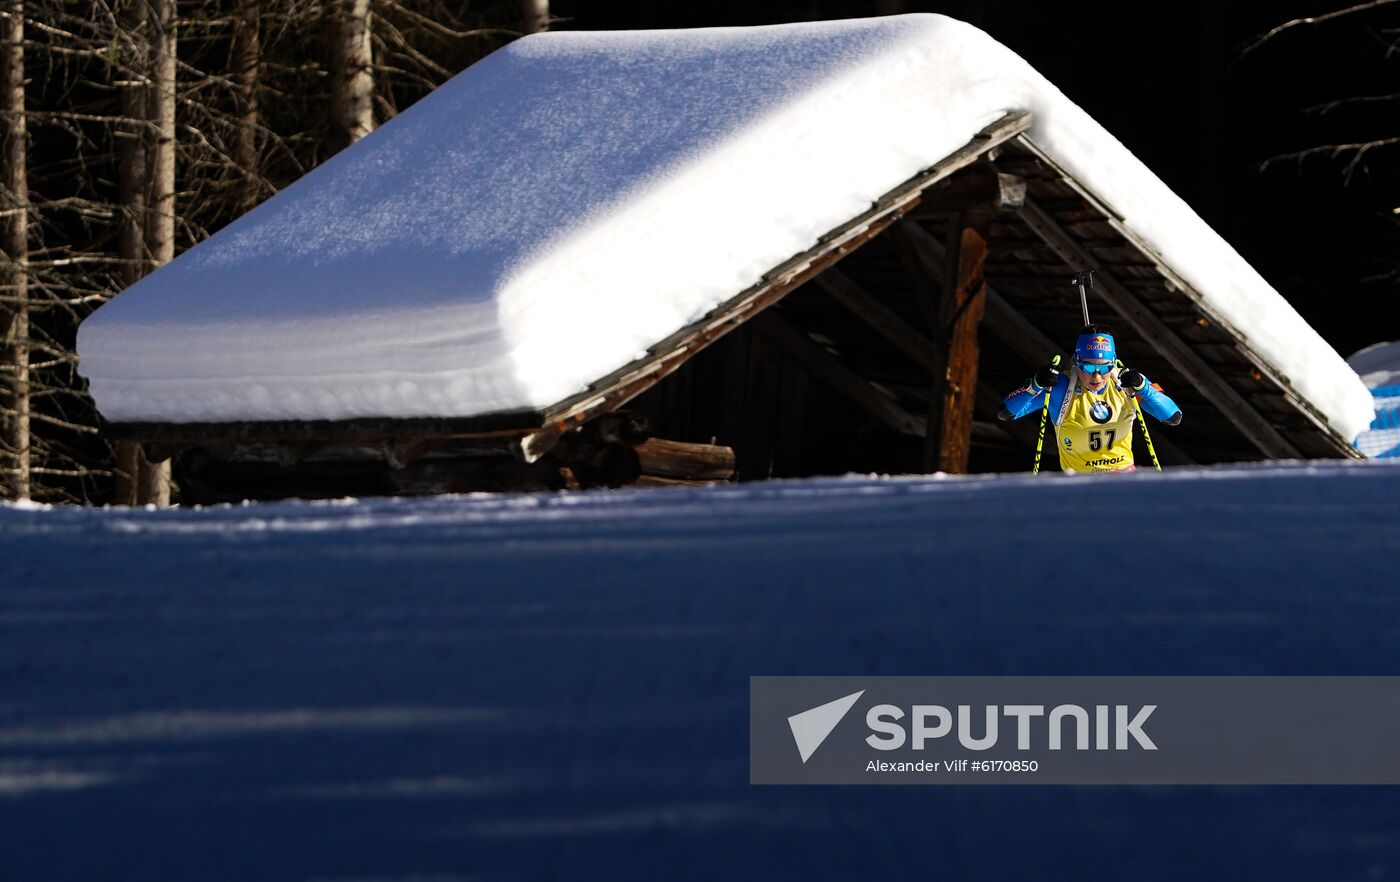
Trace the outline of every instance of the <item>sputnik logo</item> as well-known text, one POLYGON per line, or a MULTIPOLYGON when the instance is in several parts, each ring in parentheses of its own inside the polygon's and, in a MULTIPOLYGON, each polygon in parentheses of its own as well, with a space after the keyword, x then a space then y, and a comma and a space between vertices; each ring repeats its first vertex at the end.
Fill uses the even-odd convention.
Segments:
POLYGON ((787 719, 802 761, 804 765, 810 757, 821 745, 863 694, 865 689, 788 717, 787 719))

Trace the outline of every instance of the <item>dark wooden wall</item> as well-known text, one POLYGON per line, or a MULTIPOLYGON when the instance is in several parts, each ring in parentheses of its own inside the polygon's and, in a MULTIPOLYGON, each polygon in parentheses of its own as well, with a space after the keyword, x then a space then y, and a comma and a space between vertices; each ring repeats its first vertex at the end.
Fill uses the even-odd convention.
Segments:
POLYGON ((655 387, 633 401, 627 408, 647 416, 657 437, 723 445, 735 448, 738 480, 860 472, 913 473, 920 470, 922 439, 892 432, 825 385, 763 335, 746 325, 716 342, 655 387))

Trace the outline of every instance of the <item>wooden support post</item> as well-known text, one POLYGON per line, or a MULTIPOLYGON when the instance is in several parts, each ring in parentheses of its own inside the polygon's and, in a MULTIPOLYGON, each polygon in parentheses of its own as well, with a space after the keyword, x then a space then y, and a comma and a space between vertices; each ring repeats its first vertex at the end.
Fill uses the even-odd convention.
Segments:
POLYGON ((972 390, 976 388, 978 348, 976 337, 985 301, 983 273, 989 217, 985 212, 956 212, 949 217, 949 245, 942 260, 935 259, 932 250, 921 243, 931 236, 914 221, 904 220, 897 225, 895 242, 922 304, 933 300, 935 288, 932 280, 942 275, 942 293, 933 304, 929 333, 933 340, 930 406, 927 418, 923 466, 926 472, 966 473, 971 441, 972 390), (963 258, 966 242, 967 260, 963 258))
POLYGON ((954 280, 944 293, 942 317, 946 338, 947 353, 942 385, 942 403, 936 408, 940 419, 939 429, 938 468, 954 475, 967 473, 971 444, 972 420, 979 360, 978 329, 985 307, 985 285, 983 270, 988 249, 984 234, 974 227, 963 225, 964 218, 959 218, 961 228, 954 231, 959 247, 954 280))
MULTIPOLYGON (((930 333, 934 341, 934 361, 930 375, 931 383, 923 463, 923 472, 931 473, 939 469, 941 462, 942 430, 950 364, 950 320, 953 315, 953 305, 956 301, 962 245, 962 230, 967 214, 961 211, 952 213, 946 224, 947 234, 945 250, 946 258, 942 266, 942 294, 937 299, 930 333)), ((937 271, 926 259, 927 255, 919 253, 932 278, 937 271)), ((907 228, 902 235, 906 243, 917 233, 907 228)), ((901 225, 908 228, 917 228, 918 224, 907 220, 901 225)))
POLYGON ((1300 452, 1232 386, 1212 368, 1164 322, 1113 276, 1103 264, 1052 217, 1028 198, 1019 216, 1070 268, 1095 270, 1096 290, 1115 312, 1146 340, 1210 401, 1266 456, 1272 458, 1299 458, 1300 452))

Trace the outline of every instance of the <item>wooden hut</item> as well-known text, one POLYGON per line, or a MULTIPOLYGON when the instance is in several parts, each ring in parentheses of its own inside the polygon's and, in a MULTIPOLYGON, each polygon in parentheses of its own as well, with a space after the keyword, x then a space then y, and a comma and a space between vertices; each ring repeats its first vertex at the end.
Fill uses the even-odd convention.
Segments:
MULTIPOLYGON (((954 150, 892 187, 739 290, 614 369, 548 404, 472 413, 386 417, 188 420, 119 418, 107 427, 114 437, 139 442, 149 460, 173 460, 175 479, 186 501, 662 484, 862 472, 977 472, 1029 470, 1036 443, 1036 421, 998 422, 1002 397, 1052 356, 1066 351, 1083 323, 1073 273, 1093 269, 1097 280, 1089 302, 1095 321, 1114 326, 1123 358, 1167 389, 1187 415, 1180 427, 1155 429, 1153 439, 1164 466, 1264 459, 1358 456, 1334 417, 1339 409, 1296 389, 1297 369, 1256 346, 1257 333, 1225 315, 1218 300, 1199 290, 1081 177, 1072 173, 1034 137, 1034 108, 1008 111, 954 150)), ((934 16, 869 26, 901 29, 921 39, 943 39, 956 24, 949 47, 966 45, 970 28, 934 16)), ((1305 325, 1311 348, 1335 356, 1305 325)))
POLYGON ((1031 420, 1005 424, 994 419, 1003 396, 1075 337, 1082 321, 1074 271, 1095 270, 1092 307, 1114 325, 1131 364, 1164 383, 1189 416, 1181 426, 1153 434, 1163 465, 1286 458, 1357 457, 1355 449, 1233 328, 1086 188, 1062 170, 1025 135, 1031 115, 1017 111, 988 127, 962 149, 898 187, 699 321, 679 329, 640 358, 548 409, 457 418, 113 424, 113 436, 140 441, 150 459, 174 458, 176 479, 186 499, 204 501, 233 498, 554 488, 790 477, 858 471, 956 473, 1029 469, 1037 428, 1031 420))

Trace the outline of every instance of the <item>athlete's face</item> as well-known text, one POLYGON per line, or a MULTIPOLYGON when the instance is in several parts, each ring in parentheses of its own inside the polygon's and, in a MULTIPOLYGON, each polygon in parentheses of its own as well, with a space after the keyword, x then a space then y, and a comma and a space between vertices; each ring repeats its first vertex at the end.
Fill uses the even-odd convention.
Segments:
POLYGON ((1100 373, 1091 373, 1083 368, 1082 364, 1095 365, 1107 365, 1112 363, 1106 360, 1098 359, 1094 360, 1086 360, 1081 364, 1077 362, 1076 367, 1079 385, 1093 392, 1099 392, 1107 385, 1111 371, 1107 371, 1100 373))

